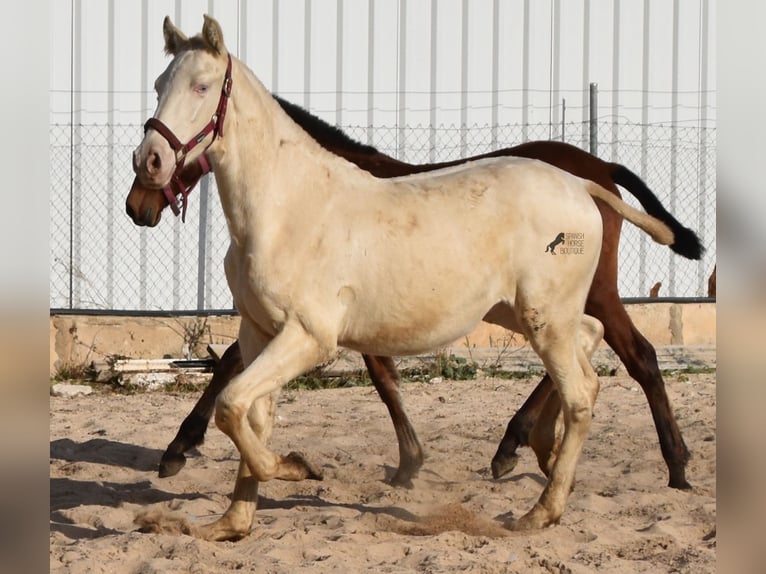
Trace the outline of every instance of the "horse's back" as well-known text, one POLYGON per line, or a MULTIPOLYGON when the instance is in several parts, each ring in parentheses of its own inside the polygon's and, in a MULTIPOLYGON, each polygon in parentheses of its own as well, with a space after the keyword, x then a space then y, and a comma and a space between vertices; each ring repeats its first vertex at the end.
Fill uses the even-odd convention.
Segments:
POLYGON ((541 307, 557 292, 572 292, 582 310, 601 247, 601 221, 597 208, 579 179, 543 163, 516 159, 479 161, 472 165, 394 180, 389 187, 379 188, 344 222, 353 229, 338 259, 342 273, 335 275, 346 279, 348 312, 355 322, 345 324, 342 345, 377 354, 407 354, 445 344, 462 336, 464 327, 471 327, 498 303, 514 306, 520 288, 525 300, 541 307), (416 336, 410 324, 414 316, 422 327, 416 336), (547 247, 559 237, 554 254, 547 247))

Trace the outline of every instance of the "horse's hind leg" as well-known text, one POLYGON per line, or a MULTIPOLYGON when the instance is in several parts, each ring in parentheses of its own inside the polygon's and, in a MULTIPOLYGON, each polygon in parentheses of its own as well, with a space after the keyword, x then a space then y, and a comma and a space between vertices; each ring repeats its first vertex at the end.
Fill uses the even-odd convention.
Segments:
POLYGON ((658 362, 655 349, 634 326, 621 302, 616 298, 607 309, 599 310, 600 314, 607 314, 610 318, 605 324, 605 340, 621 359, 631 377, 639 383, 647 399, 658 435, 661 451, 669 472, 669 486, 678 489, 691 489, 685 475, 685 471, 690 455, 672 410, 658 362))
MULTIPOLYGON (((563 433, 562 405, 557 391, 550 393, 544 407, 529 434, 529 444, 535 453, 539 467, 545 475, 549 476, 559 451, 563 433)), ((577 355, 579 359, 585 361, 587 365, 581 365, 584 372, 591 370, 590 359, 600 343, 603 339, 603 327, 601 322, 589 316, 585 315, 582 320, 578 335, 578 343, 582 353, 577 355)))
POLYGON ((238 341, 235 341, 225 352, 214 368, 213 375, 199 400, 181 424, 176 436, 168 446, 162 456, 159 467, 159 474, 161 478, 173 476, 179 472, 185 464, 186 460, 184 453, 193 448, 202 444, 210 420, 213 414, 216 398, 234 376, 242 372, 243 368, 242 358, 238 341))
POLYGON ((563 424, 561 403, 558 393, 554 390, 547 398, 538 418, 529 433, 529 444, 536 456, 540 470, 548 477, 555 462, 563 435, 563 424))
POLYGON ((380 397, 388 409, 392 420, 398 441, 399 449, 399 466, 390 483, 397 486, 412 487, 412 479, 417 473, 423 462, 423 450, 415 431, 406 414, 401 397, 399 386, 399 377, 395 366, 391 357, 385 357, 362 355, 374 385, 380 397))
POLYGON ((547 399, 554 389, 554 383, 547 373, 520 408, 513 416, 508 424, 504 435, 491 462, 492 477, 497 479, 511 472, 518 462, 519 456, 516 452, 517 448, 528 445, 530 432, 541 414, 547 399))
POLYGON ((530 511, 508 526, 514 530, 535 529, 557 523, 563 513, 574 479, 575 468, 592 418, 592 410, 598 390, 598 379, 580 342, 567 335, 574 329, 564 321, 555 326, 549 323, 545 328, 529 332, 530 340, 556 384, 562 408, 565 429, 560 447, 550 470, 546 486, 539 500, 530 511))

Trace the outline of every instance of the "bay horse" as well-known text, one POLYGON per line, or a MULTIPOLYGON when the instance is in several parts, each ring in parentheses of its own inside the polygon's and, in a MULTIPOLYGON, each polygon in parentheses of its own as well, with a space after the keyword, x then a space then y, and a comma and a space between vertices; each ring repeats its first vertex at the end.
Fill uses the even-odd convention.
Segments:
MULTIPOLYGON (((555 141, 535 141, 460 160, 429 164, 410 164, 387 156, 372 146, 359 143, 340 130, 287 100, 274 96, 285 112, 323 147, 378 177, 385 178, 430 171, 489 157, 514 156, 541 160, 598 184, 619 197, 618 184, 636 197, 644 209, 670 226, 676 234, 676 242, 671 248, 678 254, 691 259, 699 259, 702 251, 699 241, 693 232, 683 226, 672 216, 640 178, 625 166, 604 161, 573 145, 555 141)), ((598 266, 586 300, 586 313, 600 319, 604 328, 604 339, 620 358, 629 373, 640 385, 646 396, 658 434, 661 451, 669 471, 669 487, 681 489, 691 489, 684 472, 690 455, 671 408, 654 348, 634 325, 620 299, 617 284, 618 248, 622 219, 616 212, 598 203, 603 225, 603 239, 598 266)), ((211 381, 163 454, 158 473, 163 478, 176 474, 186 464, 184 453, 203 443, 206 430, 213 413, 216 397, 232 378, 244 370, 239 345, 235 340, 216 364, 211 381)), ((362 354, 373 383, 390 414, 399 444, 399 465, 390 482, 395 485, 408 486, 423 462, 423 449, 405 411, 399 391, 399 376, 392 358, 362 354)), ((512 417, 491 464, 493 478, 499 478, 512 471, 518 460, 517 447, 529 445, 529 432, 553 387, 552 379, 546 375, 523 405, 512 417)), ((126 203, 126 211, 137 225, 156 226, 169 202, 164 193, 142 187, 136 177, 126 203)), ((178 176, 179 188, 186 191, 193 187, 206 170, 206 165, 191 161, 178 176)), ((175 189, 169 194, 175 202, 175 189)))
POLYGON ((266 447, 272 429, 276 394, 286 382, 333 356, 339 346, 381 356, 416 354, 456 340, 485 320, 525 334, 556 385, 531 433, 549 437, 561 411, 565 430, 559 446, 548 445, 545 489, 531 510, 506 526, 521 530, 541 528, 561 520, 598 391, 598 380, 588 360, 604 334, 599 321, 583 312, 601 249, 602 223, 594 198, 605 204, 664 244, 676 242, 674 232, 660 220, 632 208, 600 186, 540 161, 513 157, 491 158, 431 173, 381 180, 320 146, 285 113, 252 72, 227 51, 219 23, 205 15, 202 33, 189 39, 166 18, 163 25, 165 51, 174 58, 155 83, 159 103, 132 160, 139 183, 150 189, 164 189, 184 164, 204 154, 213 169, 231 240, 223 267, 241 319, 238 341, 245 367, 216 398, 215 424, 232 439, 241 456, 231 504, 220 519, 194 530, 196 535, 214 540, 239 538, 249 533, 255 513, 259 482, 276 478, 286 480, 321 479, 321 473, 300 454, 277 455, 266 447), (543 256, 544 245, 564 229, 583 238, 586 247, 575 256, 543 256))

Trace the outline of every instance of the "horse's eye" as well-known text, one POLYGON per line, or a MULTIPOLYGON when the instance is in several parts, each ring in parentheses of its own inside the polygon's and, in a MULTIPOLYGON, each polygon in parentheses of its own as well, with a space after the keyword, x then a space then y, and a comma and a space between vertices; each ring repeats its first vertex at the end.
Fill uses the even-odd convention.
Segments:
POLYGON ((194 91, 199 94, 205 94, 208 90, 208 85, 206 84, 199 84, 195 86, 194 91))

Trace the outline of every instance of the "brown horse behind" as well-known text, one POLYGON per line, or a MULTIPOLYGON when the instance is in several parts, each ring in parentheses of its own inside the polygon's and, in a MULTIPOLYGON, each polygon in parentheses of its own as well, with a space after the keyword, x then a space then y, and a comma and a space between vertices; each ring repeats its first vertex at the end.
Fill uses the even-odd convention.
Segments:
MULTIPOLYGON (((670 247, 677 253, 690 259, 699 259, 702 249, 695 234, 681 225, 662 205, 639 177, 622 165, 606 162, 572 145, 551 141, 530 142, 474 157, 443 163, 415 165, 399 161, 351 139, 342 132, 299 107, 277 97, 284 111, 325 148, 345 158, 378 177, 386 178, 429 171, 486 157, 513 156, 539 159, 582 178, 591 180, 620 197, 617 185, 624 187, 636 197, 647 212, 668 224, 679 239, 670 247)), ((654 349, 633 324, 620 300, 617 287, 618 247, 622 218, 613 210, 596 201, 603 220, 603 241, 599 262, 587 299, 585 312, 603 322, 605 340, 621 359, 631 376, 640 384, 646 395, 658 434, 661 450, 669 471, 669 486, 682 489, 691 488, 684 475, 689 453, 671 409, 654 349)), ((408 485, 423 463, 423 449, 405 411, 399 391, 399 377, 392 358, 362 355, 376 389, 389 411, 399 443, 399 466, 391 481, 394 485, 408 485)), ((236 341, 224 354, 216 367, 211 381, 164 454, 160 466, 160 477, 175 475, 185 464, 184 452, 202 443, 218 394, 243 367, 239 346, 236 341)), ((546 375, 509 423, 491 464, 493 476, 498 478, 513 470, 518 459, 516 448, 529 444, 529 433, 554 387, 551 378, 546 375)), ((153 226, 157 224, 168 201, 161 191, 144 189, 135 180, 125 207, 135 224, 153 226)), ((181 176, 187 186, 193 186, 203 174, 199 164, 190 164, 181 176)))

